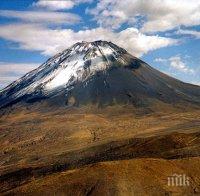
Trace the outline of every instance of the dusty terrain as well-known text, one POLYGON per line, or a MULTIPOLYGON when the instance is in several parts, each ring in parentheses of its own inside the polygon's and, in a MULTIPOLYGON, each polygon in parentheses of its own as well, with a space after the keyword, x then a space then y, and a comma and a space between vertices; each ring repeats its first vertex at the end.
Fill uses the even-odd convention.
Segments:
POLYGON ((160 111, 155 104, 153 108, 137 108, 129 106, 120 106, 101 108, 89 107, 61 109, 57 110, 42 111, 37 108, 21 107, 10 112, 7 110, 2 112, 0 120, 0 146, 1 152, 0 157, 0 189, 2 194, 8 195, 16 194, 21 195, 25 193, 32 195, 126 195, 187 195, 200 194, 200 171, 199 167, 200 163, 200 111, 195 108, 191 109, 186 108, 173 107, 169 105, 159 104, 160 111), (185 174, 190 177, 191 182, 189 187, 171 187, 167 186, 167 177, 175 173, 180 174, 185 174))
POLYGON ((72 195, 70 196, 79 195, 122 195, 120 196, 129 195, 184 195, 199 195, 200 187, 200 177, 199 179, 200 170, 199 166, 200 162, 200 158, 190 158, 178 160, 150 159, 145 158, 143 159, 136 159, 117 161, 98 163, 77 169, 56 173, 42 178, 32 179, 30 183, 26 184, 6 193, 5 195, 21 195, 25 194, 32 195, 72 195), (190 186, 184 187, 167 186, 167 179, 172 173, 185 174, 190 177, 190 186))

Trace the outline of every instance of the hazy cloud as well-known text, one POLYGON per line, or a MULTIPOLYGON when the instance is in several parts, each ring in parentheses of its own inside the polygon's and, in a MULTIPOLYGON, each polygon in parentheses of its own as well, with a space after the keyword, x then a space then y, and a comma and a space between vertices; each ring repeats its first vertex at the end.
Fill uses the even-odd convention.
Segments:
POLYGON ((168 66, 170 66, 170 68, 172 68, 177 71, 181 72, 190 73, 190 74, 195 72, 194 71, 193 69, 192 69, 188 66, 186 64, 182 58, 178 55, 174 56, 173 56, 169 58, 157 58, 153 61, 163 63, 168 66))
POLYGON ((37 23, 50 24, 48 23, 57 24, 73 24, 77 23, 81 21, 81 19, 78 15, 70 13, 60 12, 42 11, 18 11, 4 10, 0 10, 0 16, 10 18, 14 18, 19 19, 22 21, 33 23, 37 23))
POLYGON ((70 9, 74 7, 76 5, 83 3, 88 3, 93 1, 91 0, 39 0, 38 2, 34 3, 33 2, 33 6, 44 8, 51 10, 61 10, 70 9))
POLYGON ((1 89, 20 77, 30 71, 38 67, 40 65, 36 63, 14 63, 0 62, 0 89, 1 89))
POLYGON ((160 58, 157 58, 153 61, 158 62, 165 62, 169 59, 160 58))
POLYGON ((170 57, 169 60, 170 62, 170 66, 176 69, 177 70, 184 72, 188 72, 192 73, 195 71, 191 69, 182 61, 182 60, 180 56, 172 56, 174 57, 170 57))
POLYGON ((177 31, 176 34, 189 35, 193 36, 198 39, 200 39, 200 31, 188 30, 183 30, 181 29, 177 31))

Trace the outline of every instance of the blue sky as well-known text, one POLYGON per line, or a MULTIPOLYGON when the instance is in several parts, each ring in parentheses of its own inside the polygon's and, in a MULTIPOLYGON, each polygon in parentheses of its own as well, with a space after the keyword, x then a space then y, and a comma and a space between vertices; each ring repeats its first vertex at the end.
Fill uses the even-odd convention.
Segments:
POLYGON ((0 90, 10 83, 41 64, 53 55, 67 48, 78 41, 92 41, 101 39, 113 42, 124 48, 134 55, 145 61, 157 69, 183 81, 195 84, 200 85, 200 1, 192 0, 110 0, 42 0, 0 0, 0 90))

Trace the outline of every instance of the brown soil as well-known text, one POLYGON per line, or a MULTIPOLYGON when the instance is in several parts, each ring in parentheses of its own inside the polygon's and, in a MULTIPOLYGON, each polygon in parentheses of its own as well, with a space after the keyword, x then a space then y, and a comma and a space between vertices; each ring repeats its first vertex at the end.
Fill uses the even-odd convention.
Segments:
POLYGON ((4 114, 0 119, 0 175, 0 189, 3 194, 16 194, 21 195, 25 193, 32 195, 127 195, 186 195, 199 194, 200 176, 199 164, 200 148, 200 127, 199 110, 188 110, 186 111, 170 108, 166 104, 159 112, 155 112, 145 109, 136 109, 128 106, 110 107, 98 109, 91 107, 76 108, 45 112, 29 109, 19 109, 14 112, 4 114), (166 183, 167 176, 174 174, 187 174, 191 179, 191 186, 187 187, 168 187, 166 183))

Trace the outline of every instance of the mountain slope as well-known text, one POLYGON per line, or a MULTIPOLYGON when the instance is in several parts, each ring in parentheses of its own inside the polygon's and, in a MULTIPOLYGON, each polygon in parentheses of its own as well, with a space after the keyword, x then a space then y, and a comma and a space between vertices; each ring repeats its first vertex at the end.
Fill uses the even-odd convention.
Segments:
POLYGON ((32 102, 39 101, 44 99, 52 104, 59 105, 76 105, 95 104, 99 106, 112 105, 116 103, 123 104, 132 104, 136 106, 148 106, 157 101, 168 103, 174 103, 193 104, 200 105, 200 87, 184 83, 168 76, 154 69, 142 61, 132 56, 125 50, 110 42, 102 41, 97 41, 93 42, 85 42, 77 43, 68 49, 51 58, 38 68, 27 74, 4 89, 0 94, 0 107, 4 107, 19 102, 32 102))
POLYGON ((84 196, 93 195, 191 195, 200 193, 199 181, 200 171, 199 167, 200 145, 200 119, 200 87, 184 83, 168 76, 154 69, 144 62, 134 57, 121 48, 109 42, 99 41, 90 43, 84 42, 75 44, 70 48, 55 56, 39 67, 5 88, 0 94, 0 154, 0 195, 80 195, 84 196), (184 187, 167 186, 168 177, 175 174, 181 175, 186 174, 190 179, 190 186, 184 187))

